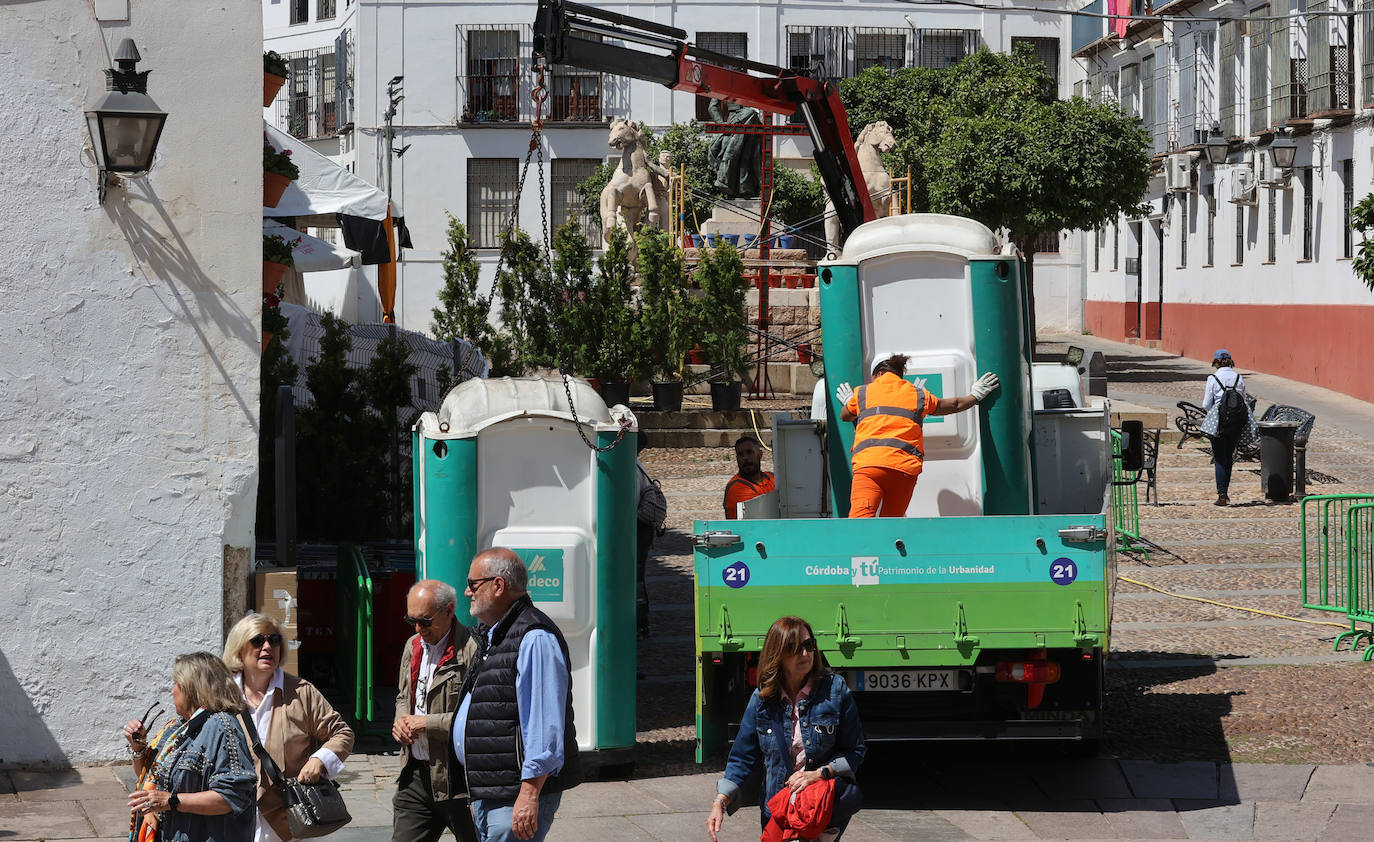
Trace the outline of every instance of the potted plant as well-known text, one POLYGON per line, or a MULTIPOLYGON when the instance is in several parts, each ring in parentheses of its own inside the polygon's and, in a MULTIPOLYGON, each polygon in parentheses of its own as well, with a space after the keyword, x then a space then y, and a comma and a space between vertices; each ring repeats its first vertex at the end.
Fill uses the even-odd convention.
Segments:
POLYGON ((279 151, 272 146, 264 133, 263 167, 264 171, 263 207, 275 208, 289 184, 299 177, 299 169, 291 159, 291 150, 287 149, 279 151))
POLYGON ((711 371, 710 379, 713 410, 732 411, 739 409, 743 378, 747 377, 748 363, 744 349, 747 342, 745 299, 747 284, 744 278, 744 267, 737 250, 728 243, 704 256, 697 269, 697 277, 705 294, 702 303, 703 344, 711 371))
POLYGON ((263 293, 275 293, 287 269, 294 265, 292 250, 299 240, 289 241, 277 234, 265 234, 263 238, 263 293))
POLYGON ((683 386, 683 366, 686 353, 693 343, 692 329, 695 306, 684 285, 684 255, 663 230, 645 229, 637 236, 641 297, 639 325, 640 336, 648 355, 655 408, 661 411, 677 411, 681 409, 683 386))
POLYGON ((264 93, 263 108, 269 107, 286 81, 289 73, 287 60, 274 51, 266 51, 264 55, 264 93))
POLYGON ((596 338, 592 343, 593 352, 590 369, 601 381, 601 394, 607 406, 629 405, 631 384, 630 379, 635 372, 637 359, 641 357, 635 333, 636 312, 633 301, 633 266, 629 258, 629 240, 625 228, 618 226, 612 229, 610 240, 598 263, 598 269, 590 298, 594 317, 596 338))

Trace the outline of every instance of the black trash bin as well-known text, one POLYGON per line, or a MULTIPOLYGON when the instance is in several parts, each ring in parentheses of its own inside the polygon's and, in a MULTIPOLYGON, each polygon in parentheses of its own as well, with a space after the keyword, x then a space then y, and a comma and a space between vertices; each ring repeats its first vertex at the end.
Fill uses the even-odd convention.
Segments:
POLYGON ((1294 490, 1294 437, 1299 425, 1295 422, 1277 421, 1258 422, 1260 450, 1260 461, 1261 491, 1268 500, 1287 502, 1292 499, 1294 490))

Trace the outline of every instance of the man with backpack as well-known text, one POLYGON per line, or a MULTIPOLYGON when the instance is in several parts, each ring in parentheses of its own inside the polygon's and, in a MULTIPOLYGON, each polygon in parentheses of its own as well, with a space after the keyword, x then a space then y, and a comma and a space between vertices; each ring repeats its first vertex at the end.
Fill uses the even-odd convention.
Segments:
POLYGON ((1218 497, 1214 505, 1229 506, 1229 488, 1235 452, 1240 442, 1248 432, 1251 418, 1243 379, 1234 367, 1234 360, 1227 349, 1217 349, 1211 364, 1215 370, 1207 379, 1203 409, 1209 413, 1203 424, 1204 431, 1209 432, 1212 448, 1218 497), (1214 433, 1209 430, 1214 408, 1216 420, 1214 433))

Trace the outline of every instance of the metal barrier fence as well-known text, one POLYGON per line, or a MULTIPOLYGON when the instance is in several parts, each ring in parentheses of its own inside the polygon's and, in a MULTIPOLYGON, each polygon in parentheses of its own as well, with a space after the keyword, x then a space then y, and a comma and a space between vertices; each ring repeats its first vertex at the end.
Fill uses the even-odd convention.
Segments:
POLYGON ((1334 647, 1338 647, 1343 639, 1350 638, 1353 652, 1362 638, 1369 644, 1363 654, 1363 661, 1374 661, 1374 503, 1359 503, 1348 507, 1345 523, 1347 567, 1346 571, 1349 600, 1348 615, 1352 630, 1338 634, 1334 647), (1357 622, 1369 625, 1370 629, 1356 629, 1357 622))
POLYGON ((1113 517, 1117 538, 1118 549, 1123 551, 1140 552, 1148 559, 1148 545, 1140 536, 1138 497, 1135 483, 1126 482, 1120 461, 1122 442, 1121 434, 1113 429, 1112 434, 1112 497, 1113 517))
POLYGON ((339 629, 341 638, 336 654, 337 671, 344 696, 352 702, 357 733, 370 735, 389 734, 390 728, 374 725, 373 627, 374 623, 372 581, 364 557, 357 546, 342 543, 338 548, 336 573, 339 629))

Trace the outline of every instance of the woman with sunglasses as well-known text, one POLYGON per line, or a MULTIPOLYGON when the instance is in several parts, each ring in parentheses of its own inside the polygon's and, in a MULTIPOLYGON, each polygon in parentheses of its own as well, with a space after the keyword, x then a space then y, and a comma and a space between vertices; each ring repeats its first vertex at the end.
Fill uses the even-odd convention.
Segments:
POLYGON ((784 616, 773 623, 765 638, 758 664, 758 686, 748 703, 706 824, 711 841, 716 842, 724 817, 739 808, 740 788, 762 764, 765 782, 761 800, 761 821, 766 828, 770 819, 768 800, 786 788, 795 796, 819 781, 834 780, 834 796, 831 817, 819 839, 829 842, 838 839, 862 801, 854 776, 865 755, 865 743, 855 701, 841 677, 827 669, 810 625, 800 617, 784 616))
MULTIPOLYGON (((247 703, 245 714, 251 718, 262 745, 286 778, 296 778, 307 784, 336 776, 341 770, 354 742, 354 732, 310 682, 283 671, 281 665, 286 639, 281 627, 273 617, 251 612, 235 624, 227 636, 223 659, 239 685, 247 703)), ((258 811, 254 842, 286 842, 291 839, 285 805, 255 756, 258 774, 258 811)))

